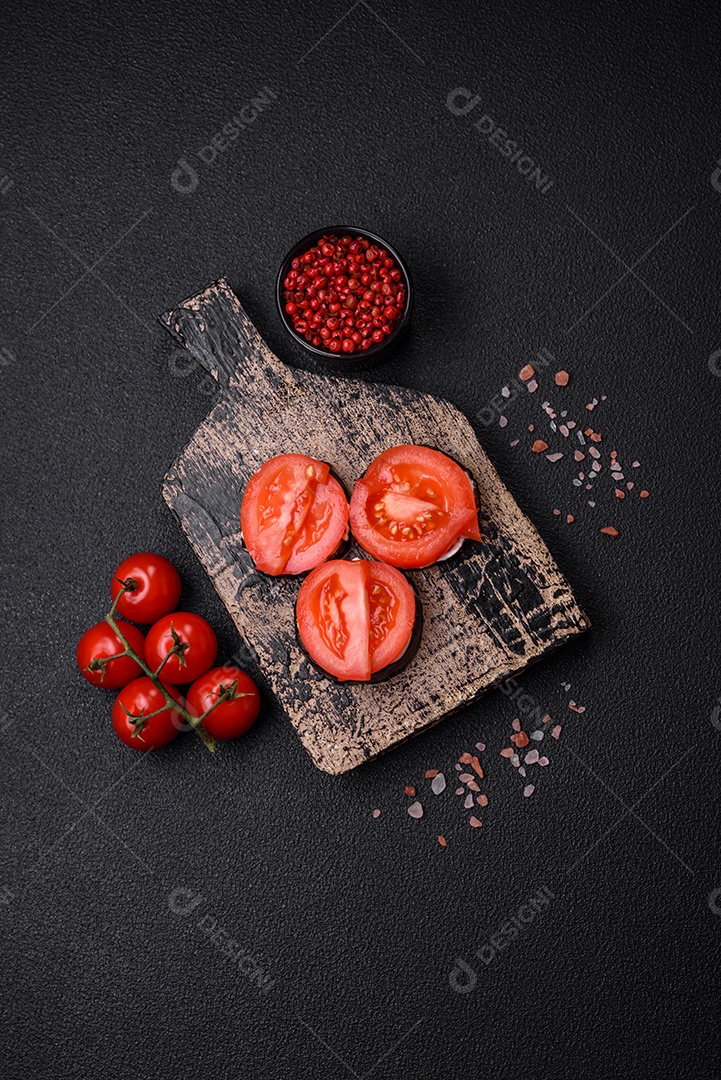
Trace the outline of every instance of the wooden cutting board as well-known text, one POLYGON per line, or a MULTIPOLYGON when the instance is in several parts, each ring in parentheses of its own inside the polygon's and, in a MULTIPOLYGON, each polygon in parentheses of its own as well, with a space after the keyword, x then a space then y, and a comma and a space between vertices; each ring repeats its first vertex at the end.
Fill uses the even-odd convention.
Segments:
POLYGON ((588 621, 542 540, 506 489, 463 414, 445 400, 408 389, 290 369, 265 344, 223 278, 161 317, 163 322, 184 348, 219 382, 221 397, 164 478, 163 493, 229 612, 318 769, 337 775, 373 758, 458 709, 588 627, 588 621), (473 474, 479 489, 482 543, 467 542, 452 560, 408 574, 424 605, 424 627, 420 650, 403 672, 381 684, 338 684, 310 666, 297 641, 293 609, 301 580, 268 577, 256 571, 241 541, 239 514, 242 496, 249 478, 266 459, 283 452, 304 453, 328 462, 349 491, 379 452, 401 443, 427 444, 447 453, 473 474))

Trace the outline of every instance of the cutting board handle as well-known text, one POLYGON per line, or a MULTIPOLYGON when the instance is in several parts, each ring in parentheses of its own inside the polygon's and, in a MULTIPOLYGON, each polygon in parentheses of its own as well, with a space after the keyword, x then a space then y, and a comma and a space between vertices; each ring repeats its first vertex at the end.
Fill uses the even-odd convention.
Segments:
MULTIPOLYGON (((222 278, 159 317, 161 322, 201 367, 206 369, 223 390, 233 383, 254 383, 258 381, 269 383, 276 390, 280 384, 294 381, 292 373, 272 352, 263 341, 226 279, 222 278)), ((178 374, 188 374, 193 367, 178 368, 178 374)))

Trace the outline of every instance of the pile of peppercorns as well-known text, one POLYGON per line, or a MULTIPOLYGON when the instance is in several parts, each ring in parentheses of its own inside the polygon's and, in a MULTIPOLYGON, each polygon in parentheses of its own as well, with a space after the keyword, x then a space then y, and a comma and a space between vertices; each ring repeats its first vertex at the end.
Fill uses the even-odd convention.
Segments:
POLYGON ((333 353, 362 351, 379 344, 394 330, 403 312, 407 298, 403 272, 387 250, 362 237, 328 235, 323 237, 306 252, 292 260, 291 267, 283 282, 283 296, 285 311, 291 318, 295 331, 313 346, 333 353))

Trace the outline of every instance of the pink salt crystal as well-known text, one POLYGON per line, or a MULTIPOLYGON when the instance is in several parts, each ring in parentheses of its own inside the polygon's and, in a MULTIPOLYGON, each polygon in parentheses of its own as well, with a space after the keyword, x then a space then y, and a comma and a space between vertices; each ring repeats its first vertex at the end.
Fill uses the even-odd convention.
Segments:
POLYGON ((517 718, 512 721, 512 728, 514 732, 520 732, 521 728, 520 720, 517 718))
POLYGON ((486 750, 486 744, 485 744, 481 742, 477 742, 475 745, 478 750, 482 752, 486 750))
POLYGON ((473 807, 474 803, 474 797, 472 793, 469 793, 466 797, 464 801, 464 808, 469 809, 473 807))
POLYGON ((507 425, 508 421, 506 417, 504 416, 500 416, 499 419, 499 426, 504 429, 507 425))
POLYGON ((423 815, 423 808, 420 802, 416 801, 408 807, 408 814, 414 819, 420 819, 423 815))
POLYGON ((531 764, 535 763, 539 761, 539 754, 538 750, 534 749, 527 753, 524 759, 524 764, 531 764))
POLYGON ((552 737, 557 740, 560 736, 561 731, 563 726, 559 724, 552 729, 551 734, 552 737))
POLYGON ((377 819, 380 815, 381 813, 380 809, 374 809, 372 813, 373 813, 373 818, 377 819))
POLYGON ((540 766, 544 767, 548 765, 549 764, 549 760, 547 757, 543 756, 541 758, 540 756, 538 762, 540 766))
POLYGON ((585 459, 585 455, 579 450, 575 450, 574 453, 575 462, 579 462, 585 459))
POLYGON ((527 383, 527 388, 529 393, 533 393, 537 391, 538 387, 538 382, 534 379, 527 383))
POLYGON ((524 787, 523 792, 524 797, 530 797, 535 790, 535 785, 529 784, 524 787))

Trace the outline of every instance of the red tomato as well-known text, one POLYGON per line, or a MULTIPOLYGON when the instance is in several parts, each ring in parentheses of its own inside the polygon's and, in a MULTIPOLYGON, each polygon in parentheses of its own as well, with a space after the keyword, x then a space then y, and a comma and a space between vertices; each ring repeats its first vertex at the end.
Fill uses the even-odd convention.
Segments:
POLYGON ((369 681, 372 674, 381 671, 401 658, 411 644, 416 616, 416 596, 403 575, 390 566, 361 560, 353 561, 333 560, 315 569, 303 582, 297 599, 296 616, 300 640, 307 653, 317 665, 340 681, 369 681))
POLYGON ((270 575, 305 573, 333 555, 347 535, 348 517, 348 504, 341 485, 331 476, 328 465, 313 458, 297 454, 285 454, 270 459, 253 475, 244 493, 241 509, 241 526, 244 542, 257 568, 270 575))
POLYGON ((446 554, 460 538, 480 539, 475 496, 470 478, 458 464, 439 451, 422 446, 404 445, 385 451, 371 463, 365 475, 355 486, 350 505, 351 528, 360 545, 371 555, 394 566, 406 568, 421 568, 430 565, 446 554))
MULTIPOLYGON (((103 665, 97 665, 97 661, 122 653, 125 647, 107 622, 103 621, 90 628, 82 635, 76 650, 76 659, 82 675, 91 684, 107 689, 120 689, 143 674, 137 662, 128 656, 119 657, 103 665)), ((127 623, 119 623, 120 630, 132 648, 141 659, 145 659, 145 637, 137 627, 127 623)))
MULTIPOLYGON (((180 714, 168 705, 162 693, 146 675, 129 683, 118 695, 112 709, 112 721, 115 732, 124 743, 136 750, 147 751, 166 745, 178 735, 184 723, 180 714), (132 717, 142 718, 140 723, 134 723, 132 717), (149 717, 146 721, 142 721, 143 716, 149 717)), ((181 705, 183 697, 175 687, 167 686, 168 692, 181 705)))
POLYGON ((193 716, 201 717, 209 708, 216 706, 203 723, 205 730, 217 740, 233 739, 243 734, 254 725, 260 710, 260 697, 256 686, 250 676, 234 666, 215 667, 193 683, 187 695, 187 709, 193 716), (235 693, 248 696, 236 697, 215 705, 224 689, 228 691, 236 684, 235 693))
POLYGON ((206 672, 214 663, 217 653, 217 638, 210 624, 198 614, 184 612, 175 612, 158 620, 149 630, 145 644, 147 665, 154 671, 158 671, 161 664, 177 644, 181 647, 181 653, 171 655, 160 671, 163 682, 178 684, 190 683, 206 672))
POLYGON ((161 555, 145 552, 131 556, 123 561, 115 570, 111 584, 111 595, 114 602, 124 583, 135 586, 129 591, 124 592, 118 603, 116 610, 125 618, 138 623, 149 624, 176 609, 181 593, 181 580, 175 567, 161 555))
POLYGON ((369 603, 371 672, 375 674, 398 661, 410 645, 416 618, 416 597, 412 588, 400 572, 387 564, 376 562, 368 562, 369 581, 368 586, 369 603))

